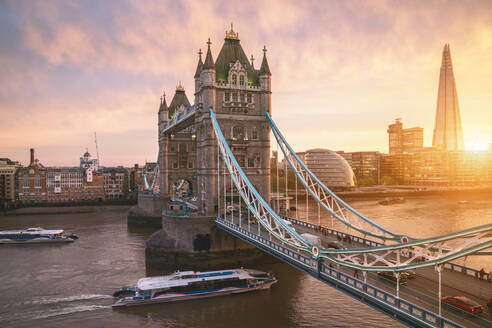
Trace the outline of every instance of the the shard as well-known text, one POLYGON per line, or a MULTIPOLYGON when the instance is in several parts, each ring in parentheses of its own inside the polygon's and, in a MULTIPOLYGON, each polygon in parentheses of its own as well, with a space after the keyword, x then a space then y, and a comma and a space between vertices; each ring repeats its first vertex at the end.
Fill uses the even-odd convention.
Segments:
POLYGON ((433 138, 433 147, 444 150, 464 150, 463 134, 457 93, 452 64, 449 44, 446 44, 443 49, 442 62, 440 70, 440 76, 437 103, 435 123, 433 138))

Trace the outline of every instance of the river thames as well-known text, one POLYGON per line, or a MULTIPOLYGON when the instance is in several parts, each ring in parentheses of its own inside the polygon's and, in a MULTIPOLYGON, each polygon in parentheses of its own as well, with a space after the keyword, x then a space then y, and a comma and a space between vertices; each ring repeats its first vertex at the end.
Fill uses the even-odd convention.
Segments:
MULTIPOLYGON (((61 228, 77 234, 80 238, 71 244, 17 245, 0 245, 0 294, 0 322, 3 327, 246 327, 403 327, 401 324, 348 296, 284 264, 260 265, 254 268, 273 272, 280 282, 267 291, 188 302, 148 306, 118 310, 111 310, 112 292, 120 287, 134 282, 147 274, 145 264, 144 249, 145 241, 154 230, 133 230, 127 228, 126 219, 127 207, 114 208, 93 213, 46 215, 0 216, 0 230, 17 229, 39 226, 46 228, 61 228)), ((390 206, 377 205, 377 200, 359 200, 350 202, 354 207, 384 226, 395 231, 417 237, 427 237, 446 233, 492 222, 492 202, 489 195, 483 194, 463 197, 421 197, 407 198, 407 203, 390 206)), ((488 271, 492 270, 491 256, 466 259, 466 265, 478 268, 484 267, 488 271)), ((309 213, 312 221, 318 221, 317 205, 309 203, 309 213)), ((304 219, 306 201, 298 203, 300 219, 304 219)), ((331 219, 322 214, 321 220, 324 226, 331 227, 331 219)))

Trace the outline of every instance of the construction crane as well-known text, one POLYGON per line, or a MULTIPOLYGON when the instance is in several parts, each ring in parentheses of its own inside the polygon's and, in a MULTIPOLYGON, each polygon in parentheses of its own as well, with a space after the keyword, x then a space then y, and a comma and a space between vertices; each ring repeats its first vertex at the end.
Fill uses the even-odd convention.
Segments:
POLYGON ((97 137, 97 136, 96 132, 94 132, 95 138, 96 153, 98 162, 98 168, 100 163, 98 148, 97 137))

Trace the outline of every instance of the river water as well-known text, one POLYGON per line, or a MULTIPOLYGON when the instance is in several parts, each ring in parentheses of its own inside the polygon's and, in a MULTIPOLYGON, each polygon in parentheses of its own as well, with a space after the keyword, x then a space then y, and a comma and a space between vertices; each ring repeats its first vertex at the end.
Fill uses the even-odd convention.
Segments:
MULTIPOLYGON (((7 327, 246 327, 403 327, 400 323, 282 263, 259 266, 255 268, 274 272, 279 282, 267 291, 188 302, 113 310, 111 295, 114 290, 146 275, 144 245, 152 230, 128 230, 126 223, 126 206, 93 213, 48 215, 0 216, 0 230, 17 229, 38 226, 45 228, 62 228, 77 234, 80 238, 71 244, 17 245, 0 245, 0 327, 7 327)), ((385 207, 375 204, 374 200, 355 201, 350 203, 391 230, 424 237, 492 222, 492 201, 485 196, 474 196, 465 204, 457 205, 456 201, 448 198, 421 198, 409 199, 407 203, 385 207)), ((310 204, 309 208, 310 216, 317 220, 317 206, 310 204)), ((322 216, 323 223, 329 226, 332 220, 322 216)), ((298 203, 300 213, 306 210, 298 203)), ((484 261, 491 267, 490 258, 484 261)), ((476 260, 475 264, 482 264, 482 260, 476 260)))

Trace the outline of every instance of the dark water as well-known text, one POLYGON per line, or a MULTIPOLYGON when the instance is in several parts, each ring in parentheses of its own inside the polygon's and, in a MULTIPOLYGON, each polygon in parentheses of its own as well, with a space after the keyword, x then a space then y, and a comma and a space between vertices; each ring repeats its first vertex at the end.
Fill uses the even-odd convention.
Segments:
MULTIPOLYGON (((403 327, 400 323, 284 264, 263 265, 256 268, 274 272, 280 282, 267 291, 197 301, 115 310, 111 309, 111 294, 116 289, 146 275, 144 252, 144 243, 153 231, 146 230, 128 230, 126 223, 126 207, 97 213, 19 216, 0 216, 0 230, 40 226, 46 228, 61 228, 78 234, 79 240, 71 244, 33 245, 0 245, 0 327, 234 327, 403 327)), ((376 216, 382 224, 400 232, 403 228, 411 235, 426 236, 465 228, 471 226, 491 222, 492 201, 475 196, 465 207, 454 207, 454 200, 444 199, 415 199, 401 205, 383 208, 370 201, 352 202, 355 206, 372 217, 376 216), (413 219, 420 224, 407 224, 413 219), (424 230, 421 224, 426 224, 430 227, 424 230)), ((311 204, 309 214, 317 221, 317 207, 311 204)), ((332 222, 325 216, 322 221, 328 226, 332 222)))

